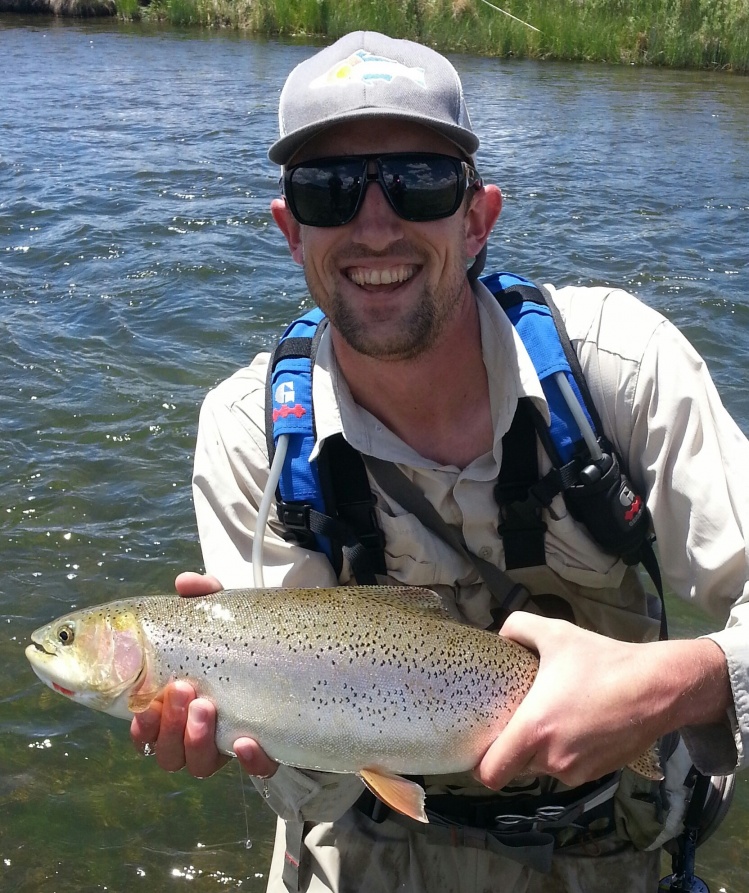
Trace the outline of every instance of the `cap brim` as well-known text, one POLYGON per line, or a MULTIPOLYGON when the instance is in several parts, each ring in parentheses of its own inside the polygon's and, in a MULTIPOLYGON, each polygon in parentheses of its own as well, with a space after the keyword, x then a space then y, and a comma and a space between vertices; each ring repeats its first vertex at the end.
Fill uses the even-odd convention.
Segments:
POLYGON ((275 142, 268 151, 268 158, 273 162, 280 165, 286 165, 306 143, 319 133, 337 124, 371 118, 383 118, 418 123, 450 140, 467 156, 473 156, 478 149, 479 139, 473 132, 457 125, 436 121, 431 117, 414 114, 404 114, 402 109, 377 108, 355 109, 333 115, 290 133, 275 142))

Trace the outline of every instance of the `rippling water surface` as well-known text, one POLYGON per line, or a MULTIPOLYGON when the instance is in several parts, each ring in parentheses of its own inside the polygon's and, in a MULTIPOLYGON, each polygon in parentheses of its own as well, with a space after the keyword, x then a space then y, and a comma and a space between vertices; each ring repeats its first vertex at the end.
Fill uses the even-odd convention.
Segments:
MULTIPOLYGON (((143 591, 169 590, 178 570, 201 567, 188 484, 198 408, 205 391, 262 348, 304 301, 303 279, 288 257, 266 209, 277 188, 277 171, 264 154, 275 132, 278 94, 286 72, 312 48, 222 35, 0 17, 0 414, 0 540, 4 567, 0 587, 0 766, 0 890, 18 891, 265 889, 272 818, 253 791, 245 804, 236 767, 204 782, 162 772, 130 750, 126 724, 69 704, 35 682, 22 653, 30 630, 66 609, 143 591)), ((707 358, 721 393, 744 430, 749 432, 749 398, 743 377, 749 353, 749 272, 746 261, 749 224, 749 81, 720 75, 513 62, 457 57, 476 127, 484 138, 479 158, 483 176, 502 185, 507 202, 491 248, 489 267, 511 269, 545 281, 622 283, 677 322, 707 358)), ((747 871, 747 789, 741 782, 737 806, 717 836, 700 851, 700 870, 713 889, 740 893, 747 871)), ((682 631, 708 629, 708 621, 675 612, 682 631)))

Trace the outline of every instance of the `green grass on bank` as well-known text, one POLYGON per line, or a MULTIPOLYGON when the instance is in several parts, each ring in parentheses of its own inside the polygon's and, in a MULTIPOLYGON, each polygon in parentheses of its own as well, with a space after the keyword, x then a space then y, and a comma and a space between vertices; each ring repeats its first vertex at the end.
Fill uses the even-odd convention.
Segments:
POLYGON ((493 4, 539 29, 535 31, 494 9, 484 0, 153 0, 145 7, 142 0, 117 0, 118 14, 125 18, 163 19, 178 25, 233 28, 266 35, 338 37, 354 29, 373 29, 423 42, 445 52, 464 51, 485 55, 659 65, 674 67, 726 69, 741 72, 749 72, 749 0, 492 0, 493 4))

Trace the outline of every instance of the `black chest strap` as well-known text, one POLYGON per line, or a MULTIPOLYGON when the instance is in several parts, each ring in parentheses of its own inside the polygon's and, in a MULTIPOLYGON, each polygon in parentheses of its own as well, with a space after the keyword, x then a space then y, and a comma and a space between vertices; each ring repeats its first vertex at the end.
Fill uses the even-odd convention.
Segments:
POLYGON ((536 445, 536 431, 529 404, 531 398, 520 398, 512 423, 502 441, 502 459, 494 494, 499 507, 499 520, 498 531, 503 540, 506 570, 545 565, 544 535, 548 527, 542 519, 542 506, 533 489, 539 481, 538 459, 536 445))

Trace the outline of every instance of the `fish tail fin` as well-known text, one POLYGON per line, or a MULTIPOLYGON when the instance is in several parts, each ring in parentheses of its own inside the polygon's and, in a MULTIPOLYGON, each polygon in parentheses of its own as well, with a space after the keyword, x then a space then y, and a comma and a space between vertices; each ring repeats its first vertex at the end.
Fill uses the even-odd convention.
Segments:
POLYGON ((653 744, 648 751, 632 762, 628 764, 628 768, 645 778, 655 781, 661 781, 664 777, 660 761, 657 744, 653 744))

